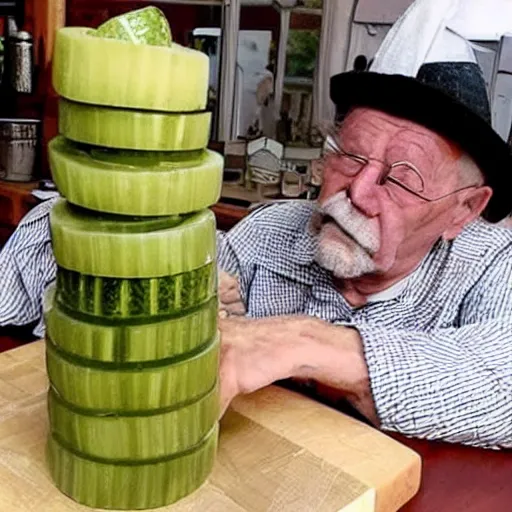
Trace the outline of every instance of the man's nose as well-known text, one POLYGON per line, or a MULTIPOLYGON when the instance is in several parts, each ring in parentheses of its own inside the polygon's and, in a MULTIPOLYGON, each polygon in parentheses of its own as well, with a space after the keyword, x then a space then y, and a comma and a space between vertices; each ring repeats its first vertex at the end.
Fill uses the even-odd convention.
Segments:
POLYGON ((380 182, 383 170, 383 164, 375 161, 371 161, 355 176, 347 189, 347 193, 353 204, 364 214, 369 217, 374 217, 378 215, 379 211, 379 202, 378 198, 380 193, 380 182))

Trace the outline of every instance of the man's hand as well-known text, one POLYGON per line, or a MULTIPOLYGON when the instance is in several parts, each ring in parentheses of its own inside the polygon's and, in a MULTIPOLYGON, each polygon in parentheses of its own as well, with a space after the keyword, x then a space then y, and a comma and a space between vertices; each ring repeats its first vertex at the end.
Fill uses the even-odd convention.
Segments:
POLYGON ((337 389, 363 414, 374 422, 378 422, 370 390, 368 372, 362 349, 362 343, 357 331, 344 327, 336 326, 311 317, 299 316, 257 319, 239 318, 219 319, 219 326, 221 333, 221 357, 220 370, 222 415, 236 395, 250 393, 267 386, 278 380, 290 378, 310 379, 337 389))
POLYGON ((220 374, 222 409, 222 414, 236 395, 250 393, 281 379, 291 377, 295 371, 295 357, 293 353, 293 348, 300 350, 302 340, 299 335, 301 328, 302 322, 295 320, 291 322, 286 318, 273 317, 258 320, 243 318, 219 319, 219 326, 221 333, 221 353, 220 374))
POLYGON ((219 269, 219 286, 218 290, 219 296, 219 315, 224 318, 230 316, 243 316, 246 312, 245 305, 241 298, 239 282, 237 278, 219 269))

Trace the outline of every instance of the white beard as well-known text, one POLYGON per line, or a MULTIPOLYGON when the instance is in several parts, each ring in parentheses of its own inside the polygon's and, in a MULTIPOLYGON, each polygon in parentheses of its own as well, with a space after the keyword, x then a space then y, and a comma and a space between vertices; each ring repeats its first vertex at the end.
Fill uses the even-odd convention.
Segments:
POLYGON ((372 273, 377 271, 377 267, 371 256, 380 248, 380 238, 377 226, 355 208, 347 197, 346 192, 342 191, 331 198, 322 205, 318 207, 312 218, 311 226, 314 233, 318 238, 318 244, 315 256, 315 260, 320 266, 333 273, 336 278, 349 279, 372 273), (325 222, 325 216, 332 217, 325 222))

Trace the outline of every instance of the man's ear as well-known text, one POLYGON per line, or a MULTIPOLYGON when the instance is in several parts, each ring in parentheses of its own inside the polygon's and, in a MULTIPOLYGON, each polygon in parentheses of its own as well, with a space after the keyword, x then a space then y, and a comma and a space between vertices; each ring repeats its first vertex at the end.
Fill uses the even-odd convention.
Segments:
POLYGON ((442 236, 444 240, 453 240, 464 228, 464 227, 479 217, 487 205, 493 194, 491 187, 483 186, 476 189, 470 190, 467 192, 464 198, 458 205, 454 207, 454 217, 450 226, 444 231, 442 236))

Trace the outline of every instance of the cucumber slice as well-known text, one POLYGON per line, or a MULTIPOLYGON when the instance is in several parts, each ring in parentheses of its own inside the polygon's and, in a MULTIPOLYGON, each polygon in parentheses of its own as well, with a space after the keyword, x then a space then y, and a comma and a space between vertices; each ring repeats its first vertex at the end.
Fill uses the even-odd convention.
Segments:
POLYGON ((45 296, 45 309, 44 314, 47 336, 61 349, 80 358, 108 362, 128 363, 168 359, 194 351, 204 345, 216 335, 218 300, 214 297, 187 315, 160 322, 146 323, 139 325, 120 325, 112 326, 96 324, 75 319, 65 313, 53 300, 54 292, 45 296))
POLYGON ((47 458, 51 476, 59 490, 77 502, 90 507, 107 509, 128 510, 148 509, 168 505, 191 493, 202 485, 211 473, 217 452, 218 434, 219 427, 217 423, 200 445, 184 454, 152 463, 111 463, 101 460, 87 458, 71 450, 51 435, 48 440, 47 458))
POLYGON ((198 269, 177 275, 157 278, 133 279, 105 278, 76 273, 59 267, 57 272, 56 291, 56 303, 66 312, 72 316, 88 322, 112 325, 128 324, 132 325, 164 320, 195 308, 212 298, 216 292, 216 270, 213 263, 198 269))
POLYGON ((202 52, 173 43, 169 47, 133 44, 126 41, 93 36, 89 27, 64 27, 57 31, 53 56, 53 86, 59 95, 71 100, 90 104, 149 110, 158 110, 168 112, 180 112, 204 110, 206 106, 209 80, 209 57, 202 52))
POLYGON ((139 169, 157 172, 161 171, 163 167, 170 169, 190 168, 203 164, 208 155, 204 150, 195 150, 175 152, 167 151, 150 151, 123 149, 115 149, 104 147, 92 146, 76 143, 75 147, 81 151, 89 155, 91 159, 109 166, 113 170, 119 170, 120 167, 134 171, 139 169))
POLYGON ((126 161, 126 157, 122 155, 121 159, 104 151, 89 151, 70 142, 59 135, 49 143, 49 158, 53 179, 60 193, 72 203, 91 210, 130 216, 154 216, 177 215, 199 211, 216 203, 220 198, 223 174, 223 157, 218 153, 208 150, 203 151, 201 156, 189 164, 181 153, 171 153, 156 163, 154 155, 147 155, 147 166, 142 165, 140 152, 135 166, 120 162, 126 161))
POLYGON ((99 37, 110 38, 127 41, 136 44, 144 44, 162 46, 169 46, 172 42, 172 36, 169 24, 163 12, 154 6, 135 10, 110 19, 98 27, 94 34, 99 37))
POLYGON ((97 213, 78 208, 61 199, 52 208, 50 215, 50 226, 53 252, 58 265, 66 269, 89 275, 119 278, 150 278, 175 275, 201 268, 214 262, 216 257, 216 246, 215 215, 209 210, 204 210, 196 214, 180 217, 130 218, 97 213))
POLYGON ((51 389, 48 395, 49 415, 51 430, 53 434, 75 450, 89 456, 120 461, 140 460, 140 461, 168 456, 187 450, 196 445, 203 439, 216 423, 219 413, 219 390, 217 384, 213 389, 200 399, 177 409, 150 412, 144 415, 106 414, 88 410, 79 409, 67 404, 51 389))
POLYGON ((185 114, 151 112, 96 106, 73 102, 60 98, 59 103, 58 115, 59 132, 68 139, 81 143, 111 148, 151 151, 186 151, 203 149, 207 147, 210 133, 211 113, 207 112, 183 113, 185 114))
POLYGON ((63 400, 79 408, 88 409, 97 409, 101 412, 110 413, 124 413, 136 411, 147 411, 175 407, 187 403, 204 395, 213 388, 217 379, 219 360, 219 335, 204 350, 170 364, 156 365, 151 362, 121 365, 117 363, 112 363, 84 361, 58 349, 49 338, 46 342, 46 353, 47 371, 50 382, 63 400))

